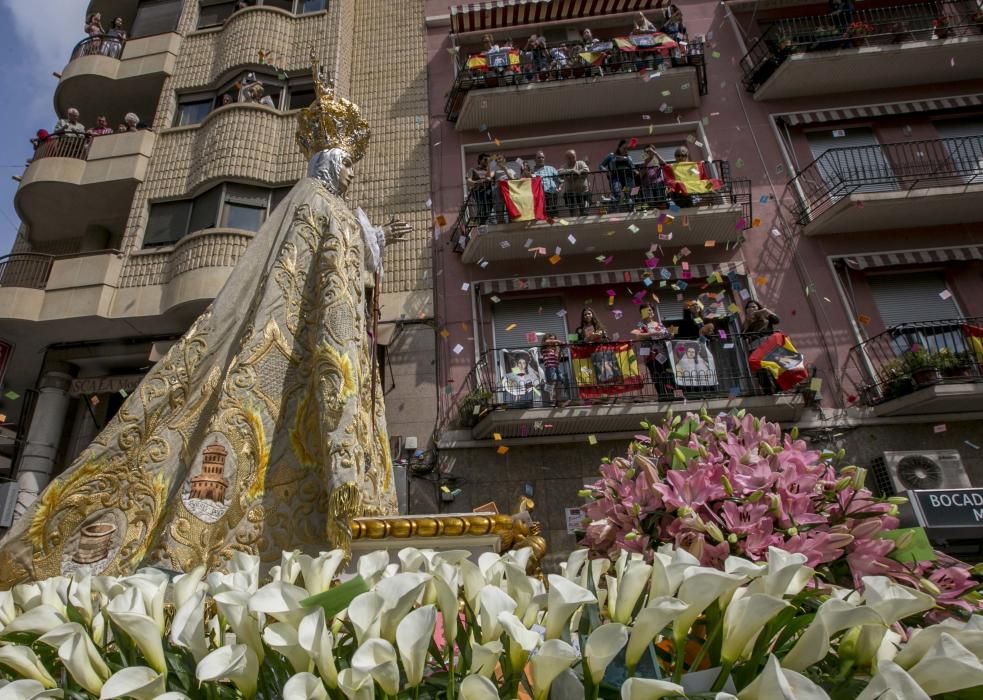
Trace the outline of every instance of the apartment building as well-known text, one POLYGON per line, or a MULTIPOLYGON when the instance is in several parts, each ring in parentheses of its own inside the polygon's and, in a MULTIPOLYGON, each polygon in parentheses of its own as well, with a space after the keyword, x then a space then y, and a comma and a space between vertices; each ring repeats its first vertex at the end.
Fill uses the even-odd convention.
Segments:
POLYGON ((339 94, 360 105, 374 132, 367 156, 358 165, 353 201, 377 221, 397 215, 416 229, 410 239, 386 250, 378 339, 391 431, 399 448, 413 436, 423 448, 434 430, 436 411, 429 190, 427 83, 423 5, 409 2, 396 14, 387 0, 91 0, 86 13, 100 12, 107 35, 96 34, 65 48, 66 64, 55 87, 52 122, 74 107, 88 128, 104 115, 113 129, 131 112, 139 117, 139 130, 89 137, 54 137, 39 146, 21 178, 14 205, 23 222, 13 250, 0 260, 0 337, 2 341, 0 483, 19 483, 18 505, 21 509, 94 438, 145 374, 215 296, 271 210, 306 171, 306 161, 294 141, 297 110, 313 101, 310 54, 325 67, 339 94), (260 84, 268 101, 244 103, 238 95, 252 81, 260 84), (107 33, 115 17, 121 17, 126 39, 107 33))
MULTIPOLYGON (((983 15, 976 0, 866 0, 834 4, 785 0, 604 0, 506 0, 448 7, 443 0, 426 1, 433 203, 438 227, 434 247, 440 417, 437 485, 414 480, 413 495, 421 510, 467 511, 492 500, 505 510, 523 495, 533 498, 555 557, 574 545, 582 483, 593 476, 602 457, 619 454, 643 420, 672 410, 746 411, 800 429, 818 449, 843 449, 883 491, 983 486, 983 376, 983 62, 983 15), (745 305, 753 298, 771 311, 807 366, 795 386, 771 386, 750 363, 761 337, 742 333, 745 305), (530 213, 533 185, 498 188, 507 171, 535 173, 538 153, 561 174, 541 171, 545 221, 530 213), (632 335, 646 302, 676 335, 670 343, 641 341, 632 335), (576 342, 585 307, 606 331, 605 342, 591 346, 576 342), (549 333, 562 343, 558 374, 549 379, 542 344, 549 333), (590 173, 572 176, 562 170, 571 149, 590 173), (700 302, 695 319, 686 319, 685 302, 700 302), (612 154, 621 141, 634 165, 612 154), (691 331, 710 319, 709 335, 691 331)), ((949 542, 979 536, 979 529, 936 530, 949 542)))

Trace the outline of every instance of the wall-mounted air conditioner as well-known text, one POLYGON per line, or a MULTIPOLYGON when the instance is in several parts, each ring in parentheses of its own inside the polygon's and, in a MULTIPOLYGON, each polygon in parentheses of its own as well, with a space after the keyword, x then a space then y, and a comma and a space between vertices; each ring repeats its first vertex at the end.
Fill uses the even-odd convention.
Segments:
POLYGON ((883 457, 875 461, 873 468, 876 489, 885 495, 902 494, 909 490, 969 488, 971 485, 959 453, 954 450, 935 450, 931 451, 889 451, 883 453, 883 457))

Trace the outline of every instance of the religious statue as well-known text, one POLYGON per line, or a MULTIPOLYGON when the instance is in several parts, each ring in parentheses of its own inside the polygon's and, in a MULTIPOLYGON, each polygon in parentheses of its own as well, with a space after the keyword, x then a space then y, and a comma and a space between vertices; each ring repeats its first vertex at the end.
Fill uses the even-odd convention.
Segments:
POLYGON ((361 210, 351 211, 344 198, 369 139, 369 127, 356 105, 335 95, 314 66, 316 101, 299 116, 297 142, 309 159, 308 176, 297 183, 257 234, 218 296, 129 396, 118 413, 76 461, 41 493, 0 545, 0 588, 84 569, 94 574, 123 575, 147 564, 185 572, 203 563, 210 569, 221 568, 236 550, 255 554, 272 565, 284 550, 300 548, 311 552, 350 545, 352 517, 395 515, 397 510, 382 395, 372 357, 372 283, 381 274, 383 246, 408 235, 409 227, 396 219, 375 228, 361 210))

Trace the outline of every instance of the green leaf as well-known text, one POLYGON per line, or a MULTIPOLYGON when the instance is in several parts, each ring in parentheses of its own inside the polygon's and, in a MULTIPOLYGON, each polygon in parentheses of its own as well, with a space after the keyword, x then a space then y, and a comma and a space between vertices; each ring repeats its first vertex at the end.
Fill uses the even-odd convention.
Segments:
POLYGON ((324 611, 326 619, 330 620, 341 611, 347 608, 353 599, 359 595, 368 592, 369 588, 361 576, 357 575, 347 581, 319 594, 307 598, 301 601, 301 605, 306 608, 321 607, 324 611))
POLYGON ((936 555, 924 529, 919 527, 891 530, 878 532, 875 537, 882 539, 888 539, 896 541, 911 532, 910 542, 902 548, 896 548, 888 554, 888 557, 901 563, 917 563, 936 560, 936 555))

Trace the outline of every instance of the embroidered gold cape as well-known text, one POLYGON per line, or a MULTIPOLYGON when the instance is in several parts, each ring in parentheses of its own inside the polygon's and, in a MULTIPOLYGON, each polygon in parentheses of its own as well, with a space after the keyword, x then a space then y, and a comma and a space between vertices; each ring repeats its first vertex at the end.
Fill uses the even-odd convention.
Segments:
POLYGON ((365 308, 363 240, 358 222, 346 203, 313 178, 301 180, 262 227, 213 303, 148 374, 97 438, 62 475, 49 485, 0 546, 0 588, 85 568, 93 573, 120 575, 149 564, 184 572, 200 564, 220 568, 235 550, 258 554, 271 565, 284 549, 320 550, 347 545, 350 516, 395 514, 396 506, 381 391, 372 378, 373 368, 365 308))

